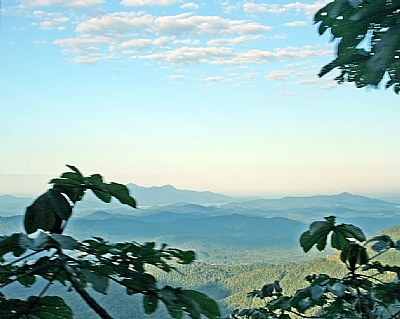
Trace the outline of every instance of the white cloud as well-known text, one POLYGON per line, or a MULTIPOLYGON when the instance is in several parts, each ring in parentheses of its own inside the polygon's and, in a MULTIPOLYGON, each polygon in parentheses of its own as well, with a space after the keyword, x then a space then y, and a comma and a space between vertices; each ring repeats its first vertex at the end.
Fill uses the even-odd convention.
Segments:
POLYGON ((42 29, 46 30, 60 28, 62 24, 63 24, 67 23, 70 19, 66 17, 56 17, 54 18, 47 18, 43 21, 39 23, 39 27, 42 29))
POLYGON ((166 51, 145 55, 138 56, 137 59, 150 60, 161 63, 170 64, 200 64, 223 65, 242 66, 248 64, 258 64, 267 63, 279 59, 302 59, 317 56, 324 56, 332 53, 330 50, 323 50, 308 46, 304 47, 296 47, 278 48, 273 51, 261 50, 257 50, 237 51, 232 48, 224 47, 182 47, 166 51))
POLYGON ((186 3, 180 6, 181 9, 195 10, 194 11, 199 9, 200 6, 198 4, 191 2, 190 3, 186 3))
POLYGON ((281 70, 275 70, 268 73, 265 77, 266 80, 275 81, 286 81, 291 84, 296 85, 304 85, 310 88, 320 89, 325 90, 334 88, 339 85, 332 79, 334 78, 321 79, 316 76, 318 72, 314 69, 315 70, 308 70, 303 68, 302 70, 291 69, 281 70))
POLYGON ((202 42, 198 39, 177 39, 171 42, 175 45, 186 45, 184 46, 191 45, 200 45, 201 43, 202 42))
POLYGON ((203 80, 203 81, 208 82, 224 82, 231 81, 231 79, 227 77, 219 76, 212 76, 208 77, 205 77, 203 80))
POLYGON ((339 84, 335 83, 337 82, 333 82, 325 85, 316 85, 311 87, 324 90, 330 90, 328 89, 336 88, 339 84))
POLYGON ((274 71, 271 71, 265 78, 268 80, 275 80, 286 81, 290 72, 282 70, 278 70, 274 71))
POLYGON ((294 10, 297 12, 301 12, 305 14, 309 17, 311 17, 321 8, 327 4, 331 0, 319 0, 312 3, 305 3, 297 1, 297 2, 290 3, 285 5, 286 10, 294 10))
POLYGON ((276 70, 272 71, 266 75, 265 79, 267 80, 282 81, 286 81, 290 79, 302 77, 304 78, 305 76, 305 79, 298 80, 294 83, 297 84, 309 84, 318 82, 319 80, 316 78, 317 72, 312 70, 300 70, 290 69, 287 69, 283 70, 276 70))
MULTIPOLYGON (((41 21, 40 28, 61 28, 64 24, 75 25, 76 36, 52 42, 61 47, 64 54, 72 55, 71 62, 82 64, 89 64, 112 59, 118 61, 144 61, 157 64, 167 68, 175 66, 189 66, 202 64, 211 65, 213 70, 219 69, 221 73, 213 72, 211 77, 197 72, 196 78, 202 82, 227 82, 248 85, 256 77, 262 78, 258 72, 247 72, 255 69, 254 65, 286 60, 297 61, 315 57, 331 55, 334 48, 325 49, 317 46, 287 47, 273 48, 278 43, 269 39, 284 39, 287 35, 281 33, 283 22, 277 23, 277 34, 271 36, 272 27, 264 24, 249 14, 245 20, 243 12, 239 11, 234 16, 201 15, 197 12, 190 12, 186 10, 196 10, 200 7, 194 2, 184 3, 185 0, 120 0, 122 5, 135 7, 144 6, 177 6, 173 8, 162 8, 162 12, 175 12, 175 15, 155 15, 153 10, 146 12, 135 9, 120 12, 104 13, 96 16, 89 14, 82 15, 79 19, 71 21, 61 16, 50 16, 42 10, 36 10, 33 15, 41 21), (261 45, 255 41, 264 40, 261 45)), ((306 7, 302 7, 300 1, 287 4, 261 4, 247 3, 242 7, 250 13, 261 12, 279 13, 284 12, 306 12, 306 7)), ((273 80, 289 80, 298 84, 319 84, 305 78, 307 74, 300 74, 300 71, 278 71, 267 74, 266 79, 273 80)), ((188 78, 180 73, 186 73, 185 68, 180 68, 167 77, 172 80, 182 80, 188 78)), ((288 26, 306 25, 307 21, 293 21, 286 24, 288 26)), ((34 2, 61 3, 61 0, 30 0, 34 2)), ((100 3, 100 0, 86 0, 85 3, 100 3)), ((72 14, 68 18, 73 19, 78 15, 72 14)), ((235 5, 240 7, 242 3, 236 2, 235 5)), ((70 0, 76 4, 78 0, 70 0)), ((64 10, 68 13, 76 11, 64 10)), ((233 4, 227 2, 227 7, 233 4)), ((284 29, 289 33, 290 29, 284 29)))
POLYGON ((293 22, 288 22, 284 24, 285 26, 290 27, 297 27, 306 26, 310 24, 306 21, 291 21, 293 22))
POLYGON ((206 64, 218 58, 225 57, 234 56, 234 51, 230 48, 225 48, 203 47, 181 47, 174 50, 146 55, 138 56, 138 59, 146 60, 150 60, 163 63, 170 64, 195 64, 204 63, 206 64))
POLYGON ((120 52, 124 55, 131 55, 136 56, 139 52, 138 50, 134 50, 130 49, 128 50, 123 50, 120 52))
POLYGON ((242 78, 245 80, 250 80, 260 75, 260 73, 258 72, 248 72, 244 74, 243 73, 242 78))
POLYGON ((148 47, 152 44, 152 40, 150 39, 131 39, 133 40, 126 41, 120 44, 120 47, 125 49, 127 48, 131 48, 133 47, 139 49, 143 49, 148 47))
POLYGON ((77 64, 95 64, 95 63, 100 61, 103 59, 100 57, 82 56, 76 56, 78 57, 74 57, 72 61, 77 64))
POLYGON ((295 84, 311 84, 318 83, 320 80, 316 78, 311 78, 313 79, 306 79, 300 80, 295 82, 295 84))
POLYGON ((134 12, 119 12, 117 13, 113 13, 90 19, 87 20, 79 24, 76 28, 77 31, 82 34, 116 34, 127 33, 131 32, 140 31, 147 27, 150 27, 154 19, 151 15, 147 14, 143 14, 134 12))
POLYGON ((284 8, 278 5, 274 4, 262 4, 248 3, 244 3, 243 6, 244 11, 250 13, 281 13, 285 12, 284 8))
POLYGON ((85 54, 89 55, 95 52, 99 52, 101 46, 109 46, 114 44, 114 40, 112 38, 104 37, 95 37, 91 38, 69 38, 57 40, 56 39, 53 43, 58 45, 62 47, 65 54, 72 54, 81 55, 80 60, 84 59, 81 57, 85 54))
POLYGON ((171 6, 176 4, 180 2, 177 0, 122 0, 121 3, 121 5, 131 7, 151 6, 171 6))
POLYGON ((299 62, 297 62, 286 64, 283 66, 290 68, 301 66, 307 63, 303 61, 299 62))
POLYGON ((326 56, 332 54, 331 50, 318 49, 314 47, 308 46, 303 47, 297 47, 277 48, 273 51, 261 50, 250 50, 241 52, 231 59, 221 59, 213 62, 213 64, 224 65, 256 64, 264 63, 273 61, 277 59, 302 59, 310 57, 319 56, 326 56))
POLYGON ((279 33, 281 34, 277 34, 271 37, 273 40, 282 40, 287 38, 287 34, 279 33))
POLYGON ((186 76, 184 75, 168 75, 167 77, 172 80, 182 80, 186 78, 186 76))
POLYGON ((33 12, 29 14, 29 17, 32 18, 37 19, 42 21, 32 23, 33 26, 39 26, 40 29, 47 30, 65 28, 63 25, 69 22, 71 20, 67 17, 63 16, 63 14, 59 13, 52 12, 48 12, 41 10, 34 10, 33 12))
POLYGON ((328 0, 319 0, 312 3, 306 3, 298 1, 286 4, 273 4, 259 3, 247 2, 243 4, 243 8, 245 12, 254 14, 259 13, 281 14, 290 12, 292 11, 305 14, 308 17, 313 17, 311 16, 330 1, 328 0))
POLYGON ((262 25, 256 22, 251 22, 244 20, 235 20, 225 19, 218 16, 194 16, 188 13, 171 16, 155 16, 140 12, 119 12, 105 15, 87 20, 79 24, 76 29, 80 33, 85 34, 116 34, 138 32, 162 35, 175 35, 184 34, 209 35, 242 34, 260 34, 270 31, 272 27, 262 25))
POLYGON ((78 56, 72 59, 72 62, 76 64, 85 64, 89 65, 91 64, 95 64, 98 62, 114 59, 116 57, 114 56, 110 56, 98 54, 94 54, 91 56, 78 56))
POLYGON ((168 37, 160 37, 154 40, 153 39, 153 43, 157 45, 162 46, 168 43, 172 42, 176 40, 176 37, 175 36, 172 36, 168 37))
POLYGON ((82 8, 89 7, 101 4, 105 1, 103 0, 21 0, 20 3, 20 7, 39 7, 58 6, 74 8, 82 8))
POLYGON ((233 21, 232 25, 228 33, 250 34, 263 33, 268 32, 272 30, 272 26, 266 26, 258 24, 260 23, 253 22, 237 21, 233 21))
POLYGON ((247 41, 255 40, 259 40, 263 38, 261 35, 243 35, 238 37, 232 38, 220 38, 211 40, 207 42, 207 45, 212 46, 236 46, 242 44, 247 41))

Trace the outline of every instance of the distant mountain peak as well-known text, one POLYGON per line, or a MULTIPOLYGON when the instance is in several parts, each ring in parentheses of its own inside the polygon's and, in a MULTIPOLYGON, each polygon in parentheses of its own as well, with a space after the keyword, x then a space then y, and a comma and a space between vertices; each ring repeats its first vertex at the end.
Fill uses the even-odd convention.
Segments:
POLYGON ((336 196, 344 196, 342 197, 349 196, 356 196, 348 192, 343 192, 341 193, 340 193, 336 196))
POLYGON ((131 183, 127 185, 130 193, 137 201, 139 206, 152 206, 174 204, 180 202, 180 203, 203 204, 225 204, 234 200, 234 198, 220 194, 211 192, 187 190, 178 189, 170 184, 160 186, 144 187, 131 183))
POLYGON ((173 185, 169 184, 167 184, 162 186, 159 188, 172 190, 176 190, 178 189, 173 186, 173 185))

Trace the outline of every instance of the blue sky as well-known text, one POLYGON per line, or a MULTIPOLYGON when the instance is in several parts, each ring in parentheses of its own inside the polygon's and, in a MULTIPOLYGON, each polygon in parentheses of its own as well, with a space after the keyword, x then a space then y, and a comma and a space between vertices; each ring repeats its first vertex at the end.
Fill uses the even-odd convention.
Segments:
POLYGON ((45 189, 48 179, 64 171, 64 164, 74 164, 88 174, 99 172, 109 180, 132 182, 145 186, 171 184, 179 188, 214 191, 235 194, 304 194, 350 192, 369 194, 394 194, 399 190, 400 136, 398 97, 389 90, 356 89, 351 85, 336 85, 331 74, 320 80, 316 75, 320 67, 332 59, 334 46, 328 35, 318 36, 316 26, 312 25, 312 15, 327 1, 251 1, 122 0, 116 1, 90 0, 19 0, 3 2, 0 38, 0 83, 2 90, 0 102, 0 127, 2 154, 0 158, 0 193, 38 193, 45 189))

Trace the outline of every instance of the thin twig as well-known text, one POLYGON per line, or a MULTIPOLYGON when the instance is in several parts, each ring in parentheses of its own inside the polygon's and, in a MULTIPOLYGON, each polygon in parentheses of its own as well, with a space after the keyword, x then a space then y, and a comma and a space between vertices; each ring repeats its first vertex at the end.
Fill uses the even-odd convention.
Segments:
POLYGON ((46 285, 39 295, 37 296, 40 298, 44 295, 49 288, 56 278, 56 277, 61 271, 61 269, 59 269, 58 272, 54 273, 51 279, 46 285))
POLYGON ((385 284, 385 282, 376 278, 372 276, 359 274, 358 277, 368 278, 376 281, 382 284, 385 284))
POLYGON ((398 317, 400 314, 400 310, 394 314, 390 317, 387 319, 393 319, 398 318, 398 317))
POLYGON ((25 256, 15 260, 12 262, 8 264, 2 266, 5 267, 10 266, 21 261, 34 255, 42 251, 35 251, 25 256))

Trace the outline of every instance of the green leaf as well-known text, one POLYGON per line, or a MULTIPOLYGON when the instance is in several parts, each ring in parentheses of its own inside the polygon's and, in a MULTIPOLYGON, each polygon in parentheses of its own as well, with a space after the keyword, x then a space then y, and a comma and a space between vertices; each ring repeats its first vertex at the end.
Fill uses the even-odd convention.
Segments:
POLYGON ((159 297, 164 303, 167 308, 168 311, 171 316, 176 319, 181 319, 183 316, 183 312, 180 305, 177 303, 179 299, 177 295, 177 290, 167 285, 159 291, 159 297))
POLYGON ((53 296, 47 296, 42 298, 36 297, 29 297, 27 301, 31 308, 30 307, 29 315, 25 318, 55 319, 73 319, 73 313, 69 306, 67 305, 61 297, 53 296))
POLYGON ((59 244, 60 248, 68 250, 72 250, 76 249, 79 245, 78 241, 73 238, 74 237, 58 234, 52 234, 50 237, 54 240, 59 244))
POLYGON ((333 233, 331 239, 331 243, 332 247, 337 249, 341 251, 344 247, 353 242, 352 239, 354 239, 361 242, 366 240, 366 238, 361 229, 353 225, 349 224, 340 224, 333 229, 333 233))
POLYGON ((315 285, 310 287, 311 298, 314 300, 318 300, 323 296, 324 290, 321 286, 317 285, 315 285))
POLYGON ((340 257, 343 262, 347 264, 350 270, 354 270, 355 269, 357 265, 364 265, 368 262, 369 258, 365 247, 358 245, 360 244, 352 243, 343 248, 340 257))
POLYGON ((157 296, 153 295, 144 295, 143 299, 143 303, 144 309, 146 314, 151 314, 155 312, 157 308, 158 303, 158 299, 157 296))
POLYGON ((169 314, 175 319, 181 319, 183 317, 183 313, 182 309, 178 306, 174 304, 171 304, 173 305, 167 303, 166 306, 169 314))
MULTIPOLYGON (((65 174, 62 174, 61 178, 55 178, 50 180, 49 184, 53 184, 61 187, 62 186, 66 186, 73 187, 80 186, 81 183, 78 181, 64 177, 67 173, 63 173, 65 174)), ((75 173, 67 172, 70 174, 74 174, 75 173)))
POLYGON ((78 202, 78 201, 82 200, 83 197, 85 192, 85 188, 81 185, 72 185, 72 184, 65 181, 66 180, 62 180, 59 182, 55 181, 57 180, 52 180, 53 184, 54 184, 53 189, 54 189, 64 194, 74 203, 78 202))
POLYGON ((156 280, 152 275, 145 273, 133 272, 129 278, 122 279, 122 283, 128 288, 129 293, 135 293, 139 292, 152 290, 156 288, 156 280))
POLYGON ((181 290, 182 294, 186 297, 188 297, 192 300, 189 300, 196 305, 196 311, 198 311, 202 314, 211 319, 216 319, 220 318, 220 313, 218 305, 214 300, 210 298, 206 295, 197 291, 191 290, 181 290))
POLYGON ((19 241, 19 245, 23 248, 38 251, 43 249, 49 242, 49 237, 46 233, 42 232, 40 232, 34 239, 28 237, 28 236, 24 234, 20 234, 19 241))
POLYGON ((378 285, 377 284, 374 288, 374 292, 378 298, 388 304, 398 304, 398 300, 400 300, 400 282, 388 282, 390 283, 385 283, 378 285))
POLYGON ((386 250, 390 248, 395 248, 395 244, 389 236, 385 235, 380 235, 382 236, 377 236, 369 240, 368 241, 367 243, 373 242, 377 242, 370 248, 376 252, 381 252, 386 250))
POLYGON ((99 174, 94 174, 89 177, 86 178, 86 182, 88 185, 103 186, 103 177, 99 174))
POLYGON ((315 244, 317 249, 321 251, 325 249, 327 241, 327 237, 330 231, 334 229, 335 217, 331 216, 329 217, 325 217, 326 221, 317 221, 312 223, 309 230, 303 233, 300 238, 300 242, 301 246, 305 252, 308 252, 315 244))
POLYGON ((6 300, 0 297, 0 314, 2 319, 73 319, 73 313, 69 306, 64 301, 62 298, 55 296, 37 297, 31 296, 27 300, 15 299, 6 300))
POLYGON ((337 282, 332 285, 328 285, 327 287, 328 291, 329 291, 339 297, 343 297, 345 293, 346 287, 343 283, 337 282))
POLYGON ((81 172, 74 166, 70 165, 65 165, 69 168, 79 176, 81 180, 82 179, 83 180, 84 178, 81 172))
POLYGON ((106 276, 99 275, 96 273, 88 269, 81 269, 82 274, 83 273, 87 280, 87 282, 91 283, 92 286, 95 291, 104 294, 106 294, 107 288, 108 288, 109 280, 106 276))
POLYGON ((75 172, 65 172, 60 176, 62 179, 66 179, 72 182, 73 181, 80 184, 85 182, 83 176, 75 172))
POLYGON ((18 282, 23 285, 23 286, 28 287, 32 286, 36 281, 36 279, 34 275, 30 276, 23 276, 18 279, 18 282))
POLYGON ((111 202, 111 195, 106 191, 98 186, 91 188, 92 192, 101 200, 104 202, 109 203, 111 202))
POLYGON ((33 204, 27 208, 24 220, 24 225, 25 229, 28 234, 32 233, 39 229, 56 233, 61 233, 61 226, 62 220, 68 220, 72 213, 72 208, 64 196, 58 191, 53 189, 48 191, 35 200, 33 204))
POLYGON ((108 184, 104 184, 104 189, 112 196, 119 200, 121 203, 126 204, 134 208, 136 208, 136 201, 129 195, 129 191, 127 187, 124 185, 117 183, 112 182, 108 184))
POLYGON ((67 195, 70 200, 74 203, 81 200, 83 196, 86 189, 84 185, 85 180, 81 173, 75 167, 66 165, 74 172, 66 172, 62 174, 60 178, 53 179, 48 183, 53 184, 53 188, 66 195, 67 195))
POLYGON ((23 234, 18 234, 16 233, 12 235, 0 238, 0 261, 4 261, 4 260, 3 256, 8 253, 12 252, 15 257, 18 257, 22 255, 26 250, 26 249, 20 246, 20 236, 27 236, 23 234))

